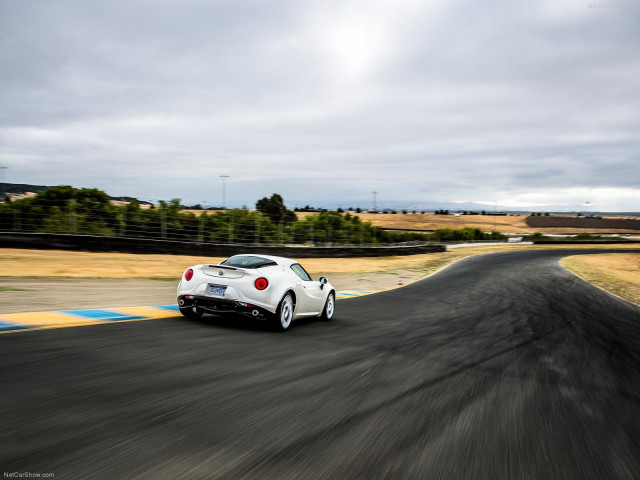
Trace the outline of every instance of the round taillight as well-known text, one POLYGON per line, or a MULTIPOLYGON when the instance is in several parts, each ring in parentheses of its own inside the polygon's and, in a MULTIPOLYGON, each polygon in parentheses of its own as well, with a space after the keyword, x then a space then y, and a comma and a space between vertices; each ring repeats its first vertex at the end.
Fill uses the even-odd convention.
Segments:
POLYGON ((259 278, 254 281, 255 288, 259 290, 263 290, 267 288, 268 284, 268 280, 266 278, 262 277, 259 278))
POLYGON ((194 273, 192 269, 190 268, 186 270, 184 276, 185 280, 188 281, 192 278, 194 273))

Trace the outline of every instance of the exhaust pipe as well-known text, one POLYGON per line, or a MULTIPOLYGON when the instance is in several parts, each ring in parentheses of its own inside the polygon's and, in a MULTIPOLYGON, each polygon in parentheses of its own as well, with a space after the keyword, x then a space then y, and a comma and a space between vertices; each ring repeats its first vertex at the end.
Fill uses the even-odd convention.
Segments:
POLYGON ((257 310, 255 308, 252 312, 252 314, 255 318, 256 317, 260 315, 260 312, 257 310))
POLYGON ((184 307, 185 306, 185 302, 184 299, 181 298, 178 303, 178 304, 180 307, 184 307))

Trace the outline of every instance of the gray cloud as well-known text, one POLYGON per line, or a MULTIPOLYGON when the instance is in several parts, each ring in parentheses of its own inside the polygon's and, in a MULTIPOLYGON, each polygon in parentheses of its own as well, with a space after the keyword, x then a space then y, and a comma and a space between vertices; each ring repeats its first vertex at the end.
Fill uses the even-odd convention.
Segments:
POLYGON ((228 204, 253 204, 257 198, 278 191, 291 203, 335 205, 368 200, 374 188, 382 201, 498 201, 502 204, 578 204, 588 200, 610 210, 640 210, 640 143, 637 132, 640 121, 640 62, 638 56, 640 8, 592 9, 586 1, 494 2, 403 2, 350 0, 346 2, 172 1, 33 1, 0 4, 0 164, 9 166, 8 181, 100 187, 110 193, 161 199, 180 197, 187 201, 220 203, 220 174, 228 174, 228 204))

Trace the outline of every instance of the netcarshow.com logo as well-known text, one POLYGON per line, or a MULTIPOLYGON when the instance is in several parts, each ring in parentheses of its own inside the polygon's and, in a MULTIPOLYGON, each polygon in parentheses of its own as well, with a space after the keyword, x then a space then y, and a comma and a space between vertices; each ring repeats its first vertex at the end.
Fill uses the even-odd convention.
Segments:
POLYGON ((3 478, 29 479, 32 478, 46 478, 50 479, 55 477, 54 473, 46 473, 24 472, 4 472, 3 478))

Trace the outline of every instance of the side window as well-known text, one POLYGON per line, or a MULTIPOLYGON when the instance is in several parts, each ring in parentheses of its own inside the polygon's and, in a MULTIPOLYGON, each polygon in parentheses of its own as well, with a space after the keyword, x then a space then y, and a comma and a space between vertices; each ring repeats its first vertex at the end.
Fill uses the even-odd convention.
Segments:
POLYGON ((309 275, 300 264, 293 264, 292 266, 291 264, 291 269, 295 272, 298 277, 305 281, 312 281, 311 277, 309 275))

